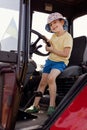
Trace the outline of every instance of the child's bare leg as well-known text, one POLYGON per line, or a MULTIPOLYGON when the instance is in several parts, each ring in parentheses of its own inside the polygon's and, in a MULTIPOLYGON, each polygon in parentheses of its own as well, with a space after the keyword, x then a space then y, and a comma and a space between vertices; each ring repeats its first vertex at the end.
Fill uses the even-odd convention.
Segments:
MULTIPOLYGON (((39 91, 43 93, 44 93, 45 89, 47 85, 48 75, 47 73, 43 73, 42 76, 41 80, 38 87, 37 91, 39 91)), ((41 98, 42 97, 36 97, 34 101, 33 105, 37 107, 41 98)))
POLYGON ((56 85, 56 77, 62 72, 58 71, 60 70, 55 69, 51 70, 51 71, 48 77, 48 83, 49 87, 50 99, 50 104, 48 105, 55 107, 55 103, 56 95, 57 86, 56 85))

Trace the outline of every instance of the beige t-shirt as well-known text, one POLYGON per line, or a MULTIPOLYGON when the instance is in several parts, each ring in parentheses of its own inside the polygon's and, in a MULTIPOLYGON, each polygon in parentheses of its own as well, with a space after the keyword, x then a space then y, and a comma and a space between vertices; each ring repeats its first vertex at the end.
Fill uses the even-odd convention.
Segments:
POLYGON ((53 61, 59 62, 62 61, 67 65, 68 65, 70 56, 71 54, 73 44, 73 40, 71 35, 66 31, 63 35, 59 36, 58 36, 55 34, 52 35, 51 40, 50 40, 54 48, 55 48, 60 51, 61 51, 66 47, 70 47, 70 53, 68 57, 65 57, 59 56, 53 53, 50 53, 48 59, 52 60, 53 61))

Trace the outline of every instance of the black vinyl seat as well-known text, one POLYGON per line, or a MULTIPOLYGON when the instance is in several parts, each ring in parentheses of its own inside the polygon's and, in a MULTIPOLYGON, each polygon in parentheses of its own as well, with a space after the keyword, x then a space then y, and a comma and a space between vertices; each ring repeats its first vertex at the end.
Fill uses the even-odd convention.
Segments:
POLYGON ((86 36, 79 36, 81 37, 77 37, 73 39, 73 48, 70 59, 69 60, 69 64, 67 68, 62 72, 58 78, 69 78, 73 76, 78 76, 82 74, 83 73, 82 70, 82 63, 86 63, 87 59, 87 40, 86 36))

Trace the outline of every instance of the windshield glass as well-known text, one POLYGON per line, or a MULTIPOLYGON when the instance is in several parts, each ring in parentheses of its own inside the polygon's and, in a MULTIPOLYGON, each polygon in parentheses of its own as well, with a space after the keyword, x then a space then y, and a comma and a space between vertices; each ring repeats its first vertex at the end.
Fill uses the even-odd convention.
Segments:
POLYGON ((6 1, 3 2, 2 0, 0 4, 0 8, 1 6, 0 11, 0 49, 5 51, 16 50, 17 50, 18 35, 18 31, 19 15, 18 5, 19 6, 17 3, 13 2, 13 4, 11 3, 10 5, 9 1, 7 7, 6 5, 6 1))
MULTIPOLYGON (((51 37, 52 33, 50 33, 45 30, 45 26, 47 22, 47 20, 48 14, 44 13, 36 12, 36 10, 33 14, 32 27, 32 29, 37 31, 48 38, 49 39, 51 37)), ((33 54, 32 58, 37 64, 37 69, 41 69, 41 68, 44 64, 45 63, 45 59, 47 59, 47 56, 41 56, 34 54, 33 54)), ((39 50, 44 53, 46 53, 45 48, 45 42, 44 44, 42 40, 40 40, 38 44, 40 44, 44 47, 41 47, 39 50)), ((34 35, 31 40, 33 42, 35 39, 34 35)))

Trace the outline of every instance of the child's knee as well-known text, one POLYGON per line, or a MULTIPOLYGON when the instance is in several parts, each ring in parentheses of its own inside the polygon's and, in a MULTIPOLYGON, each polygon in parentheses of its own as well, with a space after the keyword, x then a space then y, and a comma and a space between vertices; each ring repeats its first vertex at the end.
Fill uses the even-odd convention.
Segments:
POLYGON ((55 78, 51 75, 49 75, 48 78, 48 84, 55 82, 55 78))

